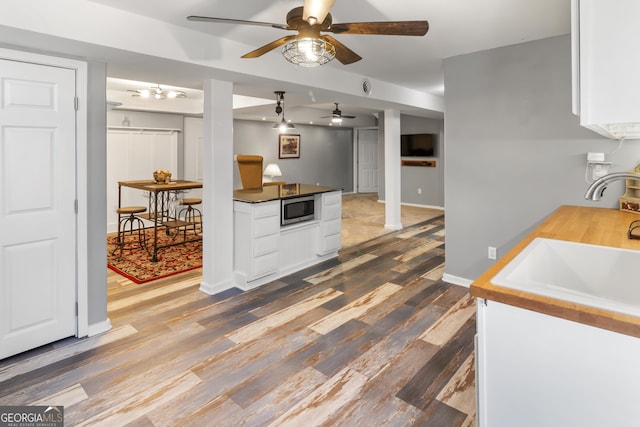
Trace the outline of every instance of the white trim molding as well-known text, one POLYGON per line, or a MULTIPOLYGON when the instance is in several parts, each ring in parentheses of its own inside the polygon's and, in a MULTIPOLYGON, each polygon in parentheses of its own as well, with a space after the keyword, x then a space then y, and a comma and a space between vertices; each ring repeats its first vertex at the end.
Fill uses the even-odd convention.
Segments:
POLYGON ((88 331, 87 336, 90 337, 101 334, 107 332, 112 329, 112 325, 109 318, 105 320, 97 323, 91 324, 88 327, 88 331))
POLYGON ((442 278, 443 281, 452 284, 462 286, 467 288, 471 287, 470 286, 473 282, 473 280, 463 278, 445 273, 442 278))

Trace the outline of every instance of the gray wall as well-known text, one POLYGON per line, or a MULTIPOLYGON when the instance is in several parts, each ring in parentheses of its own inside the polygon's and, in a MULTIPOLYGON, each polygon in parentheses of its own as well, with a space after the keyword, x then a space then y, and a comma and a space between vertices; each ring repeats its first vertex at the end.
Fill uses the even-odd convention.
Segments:
POLYGON ((106 179, 106 135, 105 131, 106 123, 106 64, 102 62, 88 62, 88 73, 87 152, 88 248, 88 319, 89 325, 98 324, 105 321, 107 317, 106 252, 106 199, 105 195, 106 179))
MULTIPOLYGON (((624 183, 620 182, 610 186, 601 202, 588 202, 582 197, 588 185, 585 178, 586 152, 614 153, 620 144, 579 126, 579 118, 571 114, 571 94, 570 37, 566 35, 450 58, 445 61, 445 144, 446 156, 445 179, 447 274, 472 281, 495 262, 487 259, 487 246, 498 247, 498 258, 510 249, 560 205, 581 205, 597 207, 618 207, 618 197, 624 192, 624 183)), ((640 141, 627 141, 620 150, 609 156, 613 162, 610 171, 624 171, 632 169, 640 160, 640 141)))
MULTIPOLYGON (((278 159, 278 131, 273 129, 271 123, 252 121, 234 120, 234 154, 247 154, 262 155, 264 159, 264 166, 273 162, 277 163, 282 172, 283 177, 273 179, 294 183, 318 184, 340 188, 347 192, 353 192, 353 132, 351 128, 326 127, 298 125, 288 133, 300 135, 300 158, 292 159, 278 159)), ((241 188, 241 181, 236 167, 234 167, 234 188, 241 188)))
POLYGON ((403 115, 401 117, 401 134, 429 133, 438 134, 438 140, 436 156, 432 157, 417 158, 413 157, 402 157, 403 160, 419 160, 424 159, 435 160, 436 166, 430 167, 403 166, 401 169, 401 203, 440 207, 444 207, 444 153, 443 140, 440 136, 443 130, 443 121, 403 115), (418 193, 418 189, 421 189, 421 194, 418 193))
MULTIPOLYGON (((427 167, 405 166, 401 167, 401 203, 433 207, 444 207, 444 158, 445 154, 443 132, 444 125, 442 120, 429 119, 405 115, 401 115, 401 134, 422 133, 431 133, 438 134, 438 145, 435 157, 402 157, 403 160, 418 160, 427 159, 436 161, 436 167, 427 167), (417 192, 421 188, 421 195, 417 192)), ((384 175, 384 127, 383 112, 379 124, 379 136, 380 146, 378 152, 379 162, 379 171, 378 175, 380 184, 378 194, 379 200, 385 200, 384 175)))

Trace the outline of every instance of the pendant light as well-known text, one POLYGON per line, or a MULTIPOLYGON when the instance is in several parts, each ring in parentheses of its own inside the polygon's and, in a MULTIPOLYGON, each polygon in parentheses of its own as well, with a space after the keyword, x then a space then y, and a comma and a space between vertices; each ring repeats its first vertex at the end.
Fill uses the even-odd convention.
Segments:
POLYGON ((295 126, 292 124, 287 122, 285 118, 284 105, 284 91, 275 91, 277 101, 275 111, 279 118, 281 112, 282 114, 282 119, 278 123, 274 124, 272 128, 280 131, 281 132, 285 132, 289 129, 295 129, 295 126))

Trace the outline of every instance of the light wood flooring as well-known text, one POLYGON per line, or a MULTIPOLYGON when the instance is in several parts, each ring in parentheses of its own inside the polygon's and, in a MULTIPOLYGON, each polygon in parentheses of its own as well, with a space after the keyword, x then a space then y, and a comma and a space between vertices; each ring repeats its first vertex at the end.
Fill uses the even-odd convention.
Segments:
MULTIPOLYGON (((346 248, 366 241, 372 238, 381 236, 391 231, 384 228, 385 222, 385 204, 378 201, 378 193, 360 193, 358 194, 344 194, 342 198, 342 246, 346 248)), ((401 205, 401 222, 406 227, 443 215, 443 210, 415 206, 401 205)))
POLYGON ((444 264, 444 220, 442 216, 343 250, 338 258, 247 292, 232 290, 210 297, 198 290, 201 272, 197 270, 139 286, 115 274, 109 276, 108 312, 114 328, 106 334, 84 339, 68 339, 0 362, 0 405, 40 404, 65 406, 65 425, 196 426, 472 426, 475 422, 474 359, 475 309, 467 289, 441 281, 444 264))

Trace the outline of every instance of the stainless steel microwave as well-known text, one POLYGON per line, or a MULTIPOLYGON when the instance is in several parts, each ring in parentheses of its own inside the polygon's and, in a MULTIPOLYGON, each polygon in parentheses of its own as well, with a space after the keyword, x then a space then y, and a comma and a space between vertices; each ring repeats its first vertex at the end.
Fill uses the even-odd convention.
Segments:
POLYGON ((307 196, 305 197, 299 197, 281 200, 281 225, 286 225, 314 219, 315 215, 314 210, 314 196, 307 196))

